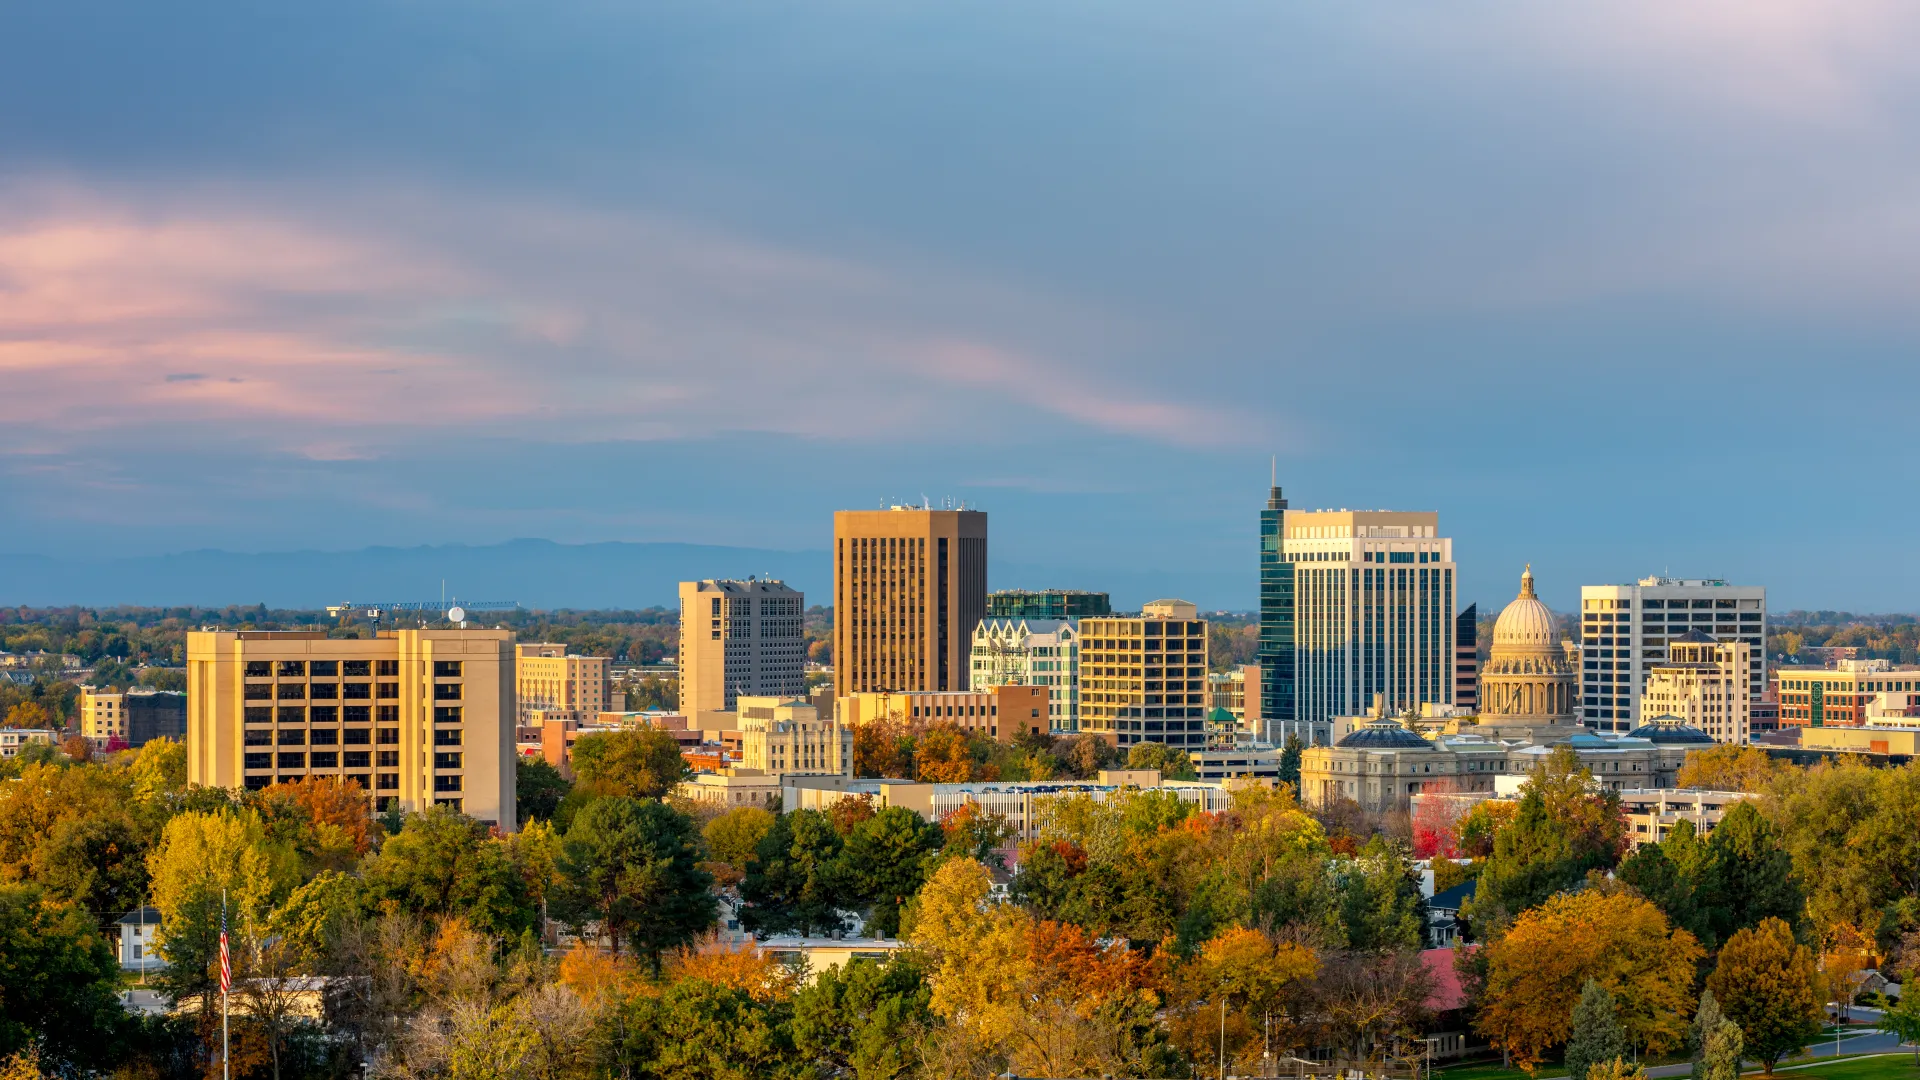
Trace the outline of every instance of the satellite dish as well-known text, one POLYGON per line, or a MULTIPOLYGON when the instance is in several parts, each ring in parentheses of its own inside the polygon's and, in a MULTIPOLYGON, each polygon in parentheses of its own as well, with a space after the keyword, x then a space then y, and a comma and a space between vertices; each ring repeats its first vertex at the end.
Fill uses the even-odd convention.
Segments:
POLYGON ((446 614, 448 621, 453 622, 463 622, 466 618, 466 613, 464 609, 458 606, 454 606, 449 609, 446 614))

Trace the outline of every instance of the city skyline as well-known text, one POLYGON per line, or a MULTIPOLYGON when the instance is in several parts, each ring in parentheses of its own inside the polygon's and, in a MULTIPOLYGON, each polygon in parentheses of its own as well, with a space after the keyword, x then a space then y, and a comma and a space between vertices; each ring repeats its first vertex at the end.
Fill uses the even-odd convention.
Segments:
POLYGON ((1110 7, 1096 36, 1065 12, 843 8, 742 20, 717 10, 343 4, 266 21, 209 1, 169 9, 105 0, 23 12, 0 43, 0 136, 9 148, 0 193, 0 552, 87 555, 458 543, 668 541, 824 550, 816 508, 945 495, 991 509, 1007 563, 1153 570, 1171 583, 1196 566, 1245 566, 1271 455, 1297 507, 1440 509, 1471 551, 1462 594, 1489 601, 1530 560, 1564 609, 1575 585, 1664 573, 1766 582, 1781 607, 1920 610, 1920 567, 1833 555, 1902 544, 1920 510, 1882 495, 1919 391, 1906 236, 1913 150, 1898 134, 1917 107, 1899 47, 1920 11, 1641 4, 1477 18, 1407 10, 1360 21, 1303 9, 1110 7), (353 78, 333 59, 351 41, 353 78))

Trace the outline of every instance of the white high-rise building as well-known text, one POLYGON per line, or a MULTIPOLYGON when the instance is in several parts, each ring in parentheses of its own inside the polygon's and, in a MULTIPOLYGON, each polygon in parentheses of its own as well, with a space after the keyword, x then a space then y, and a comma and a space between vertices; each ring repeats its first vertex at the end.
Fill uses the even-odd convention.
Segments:
POLYGON ((1738 641, 1749 645, 1748 669, 1751 700, 1760 700, 1765 688, 1766 603, 1764 586, 1732 586, 1719 579, 1677 579, 1651 576, 1631 585, 1583 586, 1581 609, 1582 691, 1580 717, 1587 727, 1602 731, 1629 731, 1644 720, 1640 704, 1649 670, 1668 661, 1668 641, 1695 630, 1724 642, 1738 641))
POLYGON ((1439 536, 1436 512, 1288 510, 1284 518, 1282 543, 1285 560, 1294 566, 1295 726, 1309 744, 1329 743, 1332 718, 1370 713, 1378 693, 1389 712, 1398 714, 1426 703, 1452 705, 1455 700, 1454 614, 1456 570, 1450 539, 1439 536))
POLYGON ((989 618, 977 625, 972 636, 970 658, 970 687, 975 692, 984 692, 1003 685, 1047 686, 1049 698, 1049 729, 1056 734, 1079 731, 1079 630, 1075 619, 989 618))

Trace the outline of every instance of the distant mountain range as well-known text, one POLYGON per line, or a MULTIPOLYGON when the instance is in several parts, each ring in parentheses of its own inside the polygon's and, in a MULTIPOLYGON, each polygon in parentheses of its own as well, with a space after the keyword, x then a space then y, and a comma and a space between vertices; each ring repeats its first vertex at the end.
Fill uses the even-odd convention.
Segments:
MULTIPOLYGON (((331 604, 437 600, 444 580, 447 597, 473 601, 515 601, 528 608, 628 609, 677 605, 677 581, 703 578, 761 576, 777 577, 806 593, 809 605, 831 603, 832 570, 829 553, 673 543, 564 544, 524 538, 500 544, 367 548, 353 551, 254 553, 203 550, 164 555, 102 559, 63 559, 39 555, 0 555, 0 606, 224 606, 233 604, 312 609, 331 604)), ((990 567, 990 587, 1105 589, 1119 608, 1131 608, 1160 596, 1177 596, 1208 608, 1252 608, 1257 594, 1257 573, 1087 570, 994 562, 990 567)))

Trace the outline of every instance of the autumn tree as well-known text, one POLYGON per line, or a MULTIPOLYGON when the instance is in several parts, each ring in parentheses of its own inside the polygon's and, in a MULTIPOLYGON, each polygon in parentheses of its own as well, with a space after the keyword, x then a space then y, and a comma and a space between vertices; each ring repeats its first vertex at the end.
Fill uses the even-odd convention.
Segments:
POLYGON ((1150 769, 1158 771, 1164 779, 1183 780, 1196 780, 1197 775, 1190 757, 1184 748, 1172 747, 1156 742, 1135 743, 1128 750, 1126 768, 1131 769, 1150 769))
POLYGON ((1766 791, 1787 766, 1771 757, 1759 747, 1734 744, 1721 744, 1702 750, 1688 752, 1676 780, 1677 787, 1721 791, 1738 791, 1758 794, 1766 791))
POLYGON ((200 994, 203 1015, 209 1014, 223 906, 231 935, 243 943, 264 939, 272 911, 299 880, 299 859, 288 845, 270 841, 259 815, 251 811, 204 813, 188 811, 169 819, 160 843, 148 856, 152 901, 161 914, 159 952, 169 962, 159 979, 175 999, 200 994))
POLYGON ((711 858, 730 867, 743 876, 759 843, 773 828, 776 816, 768 810, 754 806, 739 806, 728 810, 707 823, 701 831, 711 858))
POLYGON ((387 838, 378 852, 365 858, 360 869, 373 906, 437 917, 458 916, 481 930, 516 935, 531 925, 535 913, 525 881, 513 865, 507 842, 491 837, 489 827, 446 806, 435 806, 425 813, 408 815, 400 832, 387 838))
POLYGON ((1533 1070, 1553 1048, 1567 1041, 1571 1017, 1565 1003, 1577 999, 1589 978, 1614 997, 1620 1027, 1632 1043, 1658 1053, 1679 1044, 1685 1034, 1684 1018, 1700 947, 1691 933, 1670 928, 1664 915, 1652 903, 1626 892, 1595 891, 1557 895, 1516 918, 1505 935, 1485 947, 1487 974, 1476 1028, 1526 1069, 1533 1070))
POLYGON ((1480 877, 1472 907, 1475 918, 1507 918, 1582 880, 1590 869, 1613 867, 1626 843, 1617 793, 1594 790, 1590 772, 1580 765, 1571 747, 1559 746, 1535 769, 1525 785, 1514 820, 1495 835, 1493 850, 1480 877))
POLYGON ((914 775, 921 783, 960 783, 976 780, 998 779, 997 773, 985 764, 985 747, 977 744, 978 736, 952 723, 940 723, 929 727, 919 735, 913 751, 914 775))
POLYGON ((691 768, 681 754, 678 743, 669 731, 648 728, 640 730, 594 733, 581 736, 569 750, 577 787, 591 796, 623 796, 633 798, 661 798, 673 792, 691 773, 691 768))
POLYGON ((1746 1055, 1760 1062, 1769 1076, 1780 1059, 1804 1048, 1819 1034, 1822 1014, 1814 989, 1817 972, 1811 950, 1795 941, 1790 926, 1778 918, 1768 918, 1752 928, 1734 933, 1723 947, 1708 986, 1727 1018, 1740 1027, 1746 1055))

